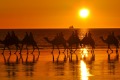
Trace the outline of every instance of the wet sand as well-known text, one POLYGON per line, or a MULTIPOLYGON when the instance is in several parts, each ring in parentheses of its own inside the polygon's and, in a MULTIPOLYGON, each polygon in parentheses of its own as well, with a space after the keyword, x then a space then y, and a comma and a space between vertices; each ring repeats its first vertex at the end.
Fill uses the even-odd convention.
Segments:
MULTIPOLYGON (((116 54, 115 51, 111 54, 111 60, 108 60, 108 55, 106 51, 106 49, 95 49, 95 61, 91 60, 91 56, 92 57, 90 52, 89 50, 88 57, 85 58, 87 59, 81 59, 81 55, 80 50, 77 50, 76 53, 78 56, 78 60, 76 60, 76 56, 77 55, 73 54, 73 58, 71 62, 68 57, 65 61, 64 58, 63 50, 62 48, 58 61, 57 59, 59 54, 58 50, 55 49, 54 54, 54 63, 53 61, 53 57, 51 53, 51 49, 42 49, 38 61, 34 61, 33 60, 33 56, 34 58, 34 60, 36 60, 38 56, 38 54, 37 50, 35 50, 34 55, 30 54, 27 55, 25 49, 22 53, 23 63, 21 58, 19 63, 16 63, 16 56, 12 50, 12 54, 9 60, 11 62, 7 63, 9 56, 8 51, 5 51, 4 55, 6 59, 6 63, 5 64, 5 60, 2 54, 0 54, 0 79, 3 80, 16 80, 14 79, 21 80, 102 80, 119 80, 120 78, 120 60, 116 60, 114 59, 116 54), (27 57, 27 62, 26 60, 27 57)), ((20 58, 19 51, 17 54, 18 58, 20 58)), ((66 51, 65 54, 67 54, 66 51)), ((2 53, 1 51, 0 53, 2 53)))

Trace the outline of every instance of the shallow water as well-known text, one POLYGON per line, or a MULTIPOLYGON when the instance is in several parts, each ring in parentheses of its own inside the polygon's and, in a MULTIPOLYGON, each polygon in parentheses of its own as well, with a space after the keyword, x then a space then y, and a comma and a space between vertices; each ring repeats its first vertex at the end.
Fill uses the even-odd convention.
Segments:
POLYGON ((90 52, 88 53, 88 57, 85 59, 80 59, 82 58, 80 52, 80 50, 77 50, 76 53, 78 56, 78 60, 76 60, 76 58, 75 54, 73 54, 73 58, 71 62, 68 57, 65 61, 64 59, 64 55, 62 53, 63 50, 61 50, 61 54, 59 57, 58 61, 57 62, 58 53, 59 55, 58 50, 55 50, 54 53, 54 63, 53 61, 53 57, 51 54, 51 49, 42 49, 38 61, 35 61, 38 57, 38 55, 37 51, 34 52, 35 58, 32 54, 28 54, 28 59, 27 56, 26 51, 23 51, 22 53, 22 57, 21 59, 18 51, 17 56, 13 53, 15 52, 13 51, 12 50, 12 54, 9 59, 9 52, 6 50, 4 54, 5 55, 0 54, 0 80, 102 80, 120 80, 120 62, 119 60, 115 61, 114 59, 115 55, 115 50, 113 54, 111 54, 111 59, 109 62, 106 50, 107 49, 96 49, 95 52, 95 60, 93 61, 91 60, 91 56, 92 57, 90 52), (21 60, 17 61, 17 57, 21 60), (23 63, 22 61, 23 58, 23 63), (27 58, 27 62, 26 60, 27 58), (33 61, 34 58, 34 62, 33 61))

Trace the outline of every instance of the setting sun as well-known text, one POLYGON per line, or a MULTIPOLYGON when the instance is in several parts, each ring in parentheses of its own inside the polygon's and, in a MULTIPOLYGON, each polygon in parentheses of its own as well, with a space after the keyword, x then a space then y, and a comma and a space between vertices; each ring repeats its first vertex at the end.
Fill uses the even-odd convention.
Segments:
POLYGON ((84 18, 88 17, 89 13, 89 10, 87 9, 81 9, 79 12, 80 17, 84 18))

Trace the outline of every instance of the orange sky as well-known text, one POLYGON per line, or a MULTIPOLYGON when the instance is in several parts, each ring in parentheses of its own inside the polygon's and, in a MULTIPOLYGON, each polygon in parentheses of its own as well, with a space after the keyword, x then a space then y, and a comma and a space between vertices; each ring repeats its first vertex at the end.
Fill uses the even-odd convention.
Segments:
POLYGON ((46 28, 67 28, 72 25, 76 28, 83 28, 87 27, 89 28, 93 27, 98 28, 103 28, 107 27, 112 28, 114 27, 119 28, 120 26, 120 1, 118 0, 0 0, 0 26, 1 30, 3 28, 9 29, 8 28, 46 28), (79 17, 78 13, 81 8, 82 8, 85 7, 89 9, 90 11, 90 13, 89 18, 83 19, 79 17))

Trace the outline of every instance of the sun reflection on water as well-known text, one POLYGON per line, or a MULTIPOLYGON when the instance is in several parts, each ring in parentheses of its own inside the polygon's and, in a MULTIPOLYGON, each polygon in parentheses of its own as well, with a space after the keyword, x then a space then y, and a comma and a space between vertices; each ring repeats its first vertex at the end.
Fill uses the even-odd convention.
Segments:
POLYGON ((86 64, 84 58, 87 57, 88 57, 88 49, 87 48, 83 48, 81 49, 82 53, 81 56, 82 54, 82 60, 80 62, 80 69, 81 73, 80 71, 81 75, 80 73, 81 79, 79 80, 88 80, 90 75, 91 76, 92 76, 89 71, 89 69, 86 64))
POLYGON ((88 49, 86 48, 81 48, 82 53, 81 54, 83 60, 84 57, 88 57, 88 49))
POLYGON ((87 68, 86 63, 82 60, 81 59, 80 65, 81 77, 81 79, 79 80, 88 80, 90 75, 91 76, 92 76, 89 71, 89 68, 87 68))
POLYGON ((80 67, 81 71, 81 80, 88 80, 88 77, 89 73, 87 69, 86 64, 85 65, 84 61, 81 60, 80 65, 81 69, 80 67))

